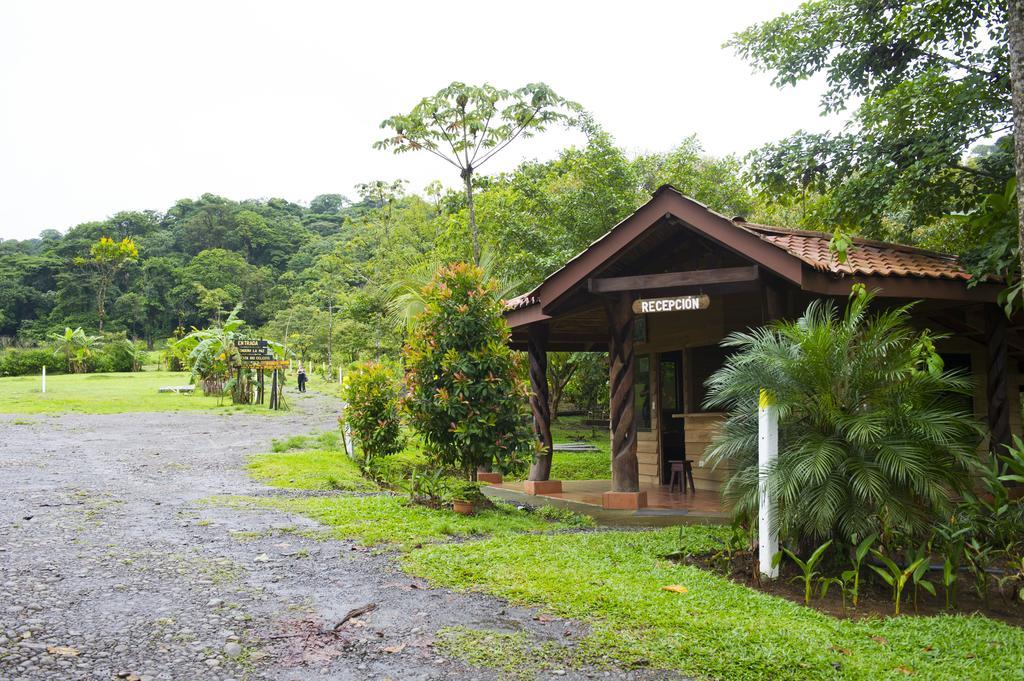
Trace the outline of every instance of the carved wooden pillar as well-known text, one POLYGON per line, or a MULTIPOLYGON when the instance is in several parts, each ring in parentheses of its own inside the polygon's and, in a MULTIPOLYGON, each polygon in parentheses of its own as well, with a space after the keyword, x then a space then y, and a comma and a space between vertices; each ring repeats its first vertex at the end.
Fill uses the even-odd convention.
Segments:
POLYGON ((529 373, 531 388, 530 404, 533 416, 533 429, 543 451, 538 453, 531 467, 528 478, 529 481, 547 481, 550 476, 553 444, 550 425, 551 421, 547 375, 547 344, 550 328, 545 324, 533 324, 528 329, 528 343, 529 373))
POLYGON ((635 364, 633 335, 634 331, 634 314, 632 308, 632 295, 623 295, 607 300, 606 305, 610 333, 609 344, 610 374, 610 400, 612 447, 612 492, 639 492, 639 480, 637 454, 637 433, 634 409, 634 382, 635 364))
POLYGON ((1008 389, 1007 330, 1007 318, 997 306, 991 306, 987 313, 988 341, 987 372, 987 391, 988 413, 987 424, 990 432, 989 451, 994 452, 1004 452, 1003 446, 1011 443, 1010 435, 1009 412, 1010 403, 1008 389))

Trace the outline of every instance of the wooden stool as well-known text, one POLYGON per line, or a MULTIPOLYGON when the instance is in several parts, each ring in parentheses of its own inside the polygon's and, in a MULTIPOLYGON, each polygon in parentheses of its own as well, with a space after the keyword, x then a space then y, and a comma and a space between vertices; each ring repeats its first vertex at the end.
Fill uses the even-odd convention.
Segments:
POLYGON ((691 462, 687 460, 681 461, 670 461, 670 487, 669 492, 672 493, 678 480, 680 491, 685 494, 688 480, 691 491, 695 494, 695 486, 692 473, 692 466, 691 462))

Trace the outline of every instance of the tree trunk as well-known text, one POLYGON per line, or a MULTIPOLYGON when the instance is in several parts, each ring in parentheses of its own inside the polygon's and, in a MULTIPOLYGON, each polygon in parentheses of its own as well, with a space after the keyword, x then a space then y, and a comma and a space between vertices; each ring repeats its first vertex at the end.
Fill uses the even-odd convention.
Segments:
POLYGON ((530 404, 533 416, 533 426, 534 432, 543 450, 537 454, 529 472, 528 481, 545 481, 549 479, 552 461, 553 442, 550 428, 551 414, 549 403, 547 373, 547 357, 546 348, 549 329, 546 325, 531 325, 528 330, 529 375, 531 386, 530 404))
POLYGON ((328 361, 329 375, 333 374, 333 355, 332 351, 333 345, 333 300, 329 304, 328 315, 329 313, 328 324, 328 333, 327 356, 328 361))
MULTIPOLYGON (((1018 190, 1024 190, 1024 0, 1009 0, 1008 4, 1007 29, 1011 78, 1014 141, 1015 149, 1015 167, 1018 190)), ((1020 266, 1019 276, 1024 276, 1024 201, 1018 200, 1018 254, 1020 266)))
POLYGON ((606 302, 606 309, 609 326, 610 384, 611 393, 610 402, 612 441, 612 492, 639 492, 639 478, 637 454, 637 435, 634 402, 634 384, 635 364, 633 335, 634 331, 634 318, 631 295, 623 295, 606 302))
POLYGON ((479 266, 481 256, 480 249, 473 197, 473 191, 472 178, 473 172, 472 168, 467 168, 462 171, 462 177, 464 181, 469 219, 469 225, 472 243, 474 264, 479 266))

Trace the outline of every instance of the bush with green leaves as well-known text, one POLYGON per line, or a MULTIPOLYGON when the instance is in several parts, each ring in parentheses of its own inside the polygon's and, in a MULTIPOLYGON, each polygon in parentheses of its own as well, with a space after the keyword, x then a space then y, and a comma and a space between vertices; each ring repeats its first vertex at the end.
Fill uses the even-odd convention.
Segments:
POLYGON ((343 417, 362 453, 361 467, 365 471, 371 469, 374 461, 401 451, 404 445, 399 411, 400 395, 396 369, 375 360, 356 364, 345 376, 343 394, 346 405, 343 417))
POLYGON ((525 467, 533 439, 529 428, 527 391, 517 375, 515 358, 508 345, 509 329, 503 317, 503 304, 494 284, 485 282, 481 268, 466 264, 454 264, 441 269, 424 293, 425 305, 405 348, 407 394, 405 404, 412 425, 422 436, 429 452, 439 465, 460 469, 468 477, 475 478, 478 467, 492 466, 503 473, 511 474, 525 467))
POLYGON ((779 456, 768 476, 769 491, 778 501, 777 523, 782 539, 806 543, 828 539, 849 547, 851 538, 875 533, 926 537, 939 519, 949 517, 955 499, 969 488, 970 472, 976 468, 981 428, 962 400, 973 389, 967 375, 944 370, 927 333, 916 331, 909 323, 910 305, 869 313, 872 295, 860 288, 853 293, 843 314, 831 301, 814 301, 799 320, 781 322, 727 337, 722 345, 736 350, 710 379, 707 406, 729 410, 722 432, 707 451, 712 464, 731 461, 737 469, 722 491, 738 516, 756 518, 758 503, 758 395, 763 388, 773 396, 779 412, 779 456))
POLYGON ((16 376, 40 374, 44 365, 50 374, 63 373, 66 368, 67 364, 55 358, 52 351, 41 348, 28 349, 10 348, 0 352, 0 376, 16 376))

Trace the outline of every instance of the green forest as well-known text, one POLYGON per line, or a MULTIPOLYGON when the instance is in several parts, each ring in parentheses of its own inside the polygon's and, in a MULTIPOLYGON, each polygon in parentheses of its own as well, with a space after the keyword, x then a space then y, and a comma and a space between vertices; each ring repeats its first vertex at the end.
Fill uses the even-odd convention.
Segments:
POLYGON ((600 116, 536 83, 512 92, 454 83, 405 113, 382 122, 390 135, 375 143, 381 152, 431 152, 460 171, 437 161, 439 181, 413 188, 401 179, 376 179, 300 204, 278 197, 238 200, 207 194, 151 210, 118 212, 105 220, 45 231, 33 240, 0 240, 0 337, 5 346, 33 347, 70 327, 139 341, 152 348, 168 337, 223 319, 239 304, 241 318, 304 359, 333 366, 362 357, 397 353, 419 290, 445 262, 477 260, 508 296, 527 290, 642 204, 659 185, 669 184, 722 214, 770 224, 831 232, 840 242, 854 234, 912 244, 960 255, 975 274, 1017 279, 1018 257, 1010 85, 1003 13, 995 4, 952 3, 964 12, 868 13, 846 23, 855 4, 816 3, 735 34, 727 46, 757 69, 769 72, 780 89, 822 74, 828 78, 820 105, 823 113, 845 112, 848 123, 836 134, 797 133, 742 155, 717 157, 705 153, 697 136, 667 141, 664 152, 628 154, 598 122, 600 116), (487 175, 482 162, 516 140, 555 126, 575 127, 584 141, 547 161, 527 160, 510 172, 487 175), (450 146, 449 130, 462 133, 469 145, 450 146), (438 110, 449 116, 442 129, 430 129, 438 110))

